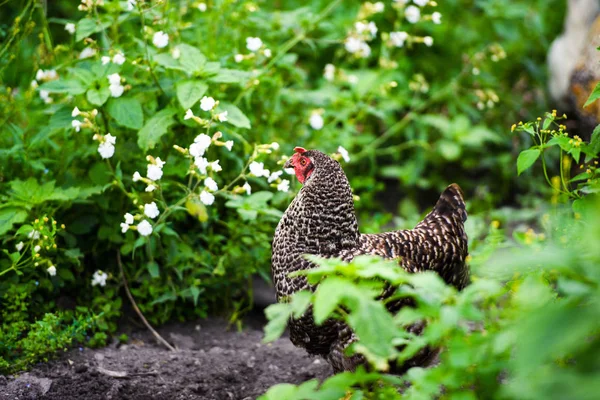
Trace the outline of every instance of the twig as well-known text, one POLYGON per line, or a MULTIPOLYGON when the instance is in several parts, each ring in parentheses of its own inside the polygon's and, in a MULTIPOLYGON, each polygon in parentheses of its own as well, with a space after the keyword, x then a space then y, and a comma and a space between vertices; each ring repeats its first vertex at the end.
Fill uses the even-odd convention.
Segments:
POLYGON ((117 261, 123 282, 126 293, 134 309, 144 324, 151 332, 155 337, 161 343, 170 350, 176 352, 177 350, 166 341, 148 322, 137 305, 129 289, 127 281, 124 272, 120 255, 120 252, 117 252, 117 261))

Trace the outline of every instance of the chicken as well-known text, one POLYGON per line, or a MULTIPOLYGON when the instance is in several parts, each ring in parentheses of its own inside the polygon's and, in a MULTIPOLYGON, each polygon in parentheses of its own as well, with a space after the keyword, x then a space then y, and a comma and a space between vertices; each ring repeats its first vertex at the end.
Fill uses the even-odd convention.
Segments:
MULTIPOLYGON (((463 224, 467 217, 461 190, 458 185, 452 184, 444 191, 432 211, 413 230, 402 230, 377 234, 363 234, 359 232, 350 185, 339 163, 320 151, 295 147, 295 153, 285 165, 286 169, 293 167, 297 178, 304 185, 289 206, 276 228, 272 248, 272 275, 278 301, 286 301, 289 296, 300 290, 307 289, 314 290, 303 276, 288 276, 291 272, 313 268, 314 264, 304 258, 305 253, 329 258, 337 256, 348 262, 358 255, 375 255, 387 259, 400 259, 399 265, 408 272, 435 271, 449 284, 461 289, 469 283, 469 270, 465 262, 468 253, 467 240, 463 224)), ((351 329, 340 321, 330 320, 316 326, 310 309, 302 317, 290 320, 290 338, 294 345, 304 348, 308 353, 324 357, 332 366, 335 371, 354 370, 358 365, 365 364, 363 355, 346 356, 343 351, 357 339, 351 329)), ((437 354, 436 350, 427 348, 406 363, 395 367, 391 372, 400 373, 413 366, 426 364, 437 354)), ((409 305, 410 300, 392 304, 391 311, 396 311, 401 307, 409 305)), ((423 328, 423 324, 417 324, 407 329, 418 335, 423 328)), ((393 291, 387 290, 382 297, 390 295, 393 291)))

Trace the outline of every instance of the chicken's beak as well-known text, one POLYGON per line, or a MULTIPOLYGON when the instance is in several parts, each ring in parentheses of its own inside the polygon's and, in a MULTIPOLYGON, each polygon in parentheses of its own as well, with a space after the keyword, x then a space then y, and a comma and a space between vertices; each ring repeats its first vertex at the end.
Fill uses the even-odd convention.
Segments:
POLYGON ((294 168, 292 167, 294 167, 292 161, 293 161, 291 157, 284 165, 284 169, 294 168))

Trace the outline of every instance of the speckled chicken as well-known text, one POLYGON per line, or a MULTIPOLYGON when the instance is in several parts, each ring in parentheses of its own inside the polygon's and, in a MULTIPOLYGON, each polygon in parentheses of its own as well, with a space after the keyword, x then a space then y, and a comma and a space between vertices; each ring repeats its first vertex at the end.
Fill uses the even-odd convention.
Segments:
MULTIPOLYGON (((290 272, 316 267, 302 256, 310 254, 326 257, 339 257, 346 261, 352 260, 355 256, 368 254, 380 256, 386 259, 399 259, 399 266, 410 272, 435 271, 449 284, 461 289, 469 283, 469 270, 464 261, 468 253, 466 236, 463 224, 467 217, 461 190, 458 185, 452 184, 444 191, 431 212, 413 230, 401 230, 377 234, 360 234, 358 227, 350 184, 339 163, 318 150, 307 150, 297 147, 294 154, 286 164, 285 168, 294 168, 296 176, 303 186, 284 214, 276 229, 272 249, 272 274, 278 300, 285 301, 292 294, 303 289, 313 289, 304 276, 288 277, 290 272)), ((290 320, 289 324, 291 341, 311 354, 323 356, 332 366, 334 371, 353 370, 365 361, 361 355, 346 356, 343 351, 357 338, 348 326, 339 321, 331 320, 316 326, 310 309, 300 318, 290 320)), ((393 367, 391 372, 400 373, 413 366, 427 364, 438 352, 434 349, 426 348, 402 365, 393 367)), ((404 306, 410 306, 410 299, 392 306, 394 312, 404 306)), ((418 335, 423 328, 423 324, 416 324, 408 329, 418 335)))

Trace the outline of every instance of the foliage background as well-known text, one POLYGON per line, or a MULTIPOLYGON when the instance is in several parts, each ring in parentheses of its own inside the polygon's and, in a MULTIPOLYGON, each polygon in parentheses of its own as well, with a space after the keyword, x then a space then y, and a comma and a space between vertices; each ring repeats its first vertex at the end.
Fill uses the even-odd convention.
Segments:
MULTIPOLYGON (((535 279, 522 277, 505 286, 507 274, 490 277, 482 269, 492 254, 509 246, 527 247, 551 237, 545 214, 575 220, 572 211, 558 212, 561 204, 590 192, 543 183, 542 173, 562 177, 563 153, 546 147, 532 131, 537 117, 547 111, 545 56, 551 41, 561 31, 565 2, 557 0, 447 0, 423 6, 419 23, 408 23, 403 2, 383 2, 383 11, 370 3, 355 1, 136 1, 83 2, 55 1, 2 1, 0 17, 0 239, 3 251, 0 257, 0 371, 13 372, 45 358, 76 340, 92 346, 104 344, 127 309, 117 258, 119 254, 133 294, 146 317, 155 324, 226 312, 238 316, 252 306, 251 276, 258 274, 269 280, 270 242, 276 222, 300 185, 285 174, 270 181, 248 168, 255 161, 276 172, 295 145, 335 153, 341 145, 351 154, 343 164, 354 191, 362 230, 368 232, 413 227, 447 183, 458 182, 467 194, 474 275, 496 288, 481 298, 451 292, 449 302, 468 304, 483 313, 478 322, 493 324, 498 339, 526 314, 506 296, 535 279), (189 151, 195 137, 222 132, 205 154, 209 161, 219 160, 222 171, 196 169, 189 151), (144 172, 157 156, 166 162, 156 191, 147 193, 133 172, 144 172), (534 145, 547 154, 548 163, 537 163, 517 179, 516 161, 520 151, 534 145), (142 237, 134 228, 121 232, 125 212, 152 223, 153 234, 142 237), (365 39, 371 53, 364 58, 348 51, 347 39, 358 36, 365 39), (97 148, 109 132, 116 137, 115 156, 102 160, 97 148), (205 204, 199 194, 208 190, 207 175, 218 183, 214 204, 205 204), (481 307, 504 299, 505 319, 481 307), (221 102, 212 112, 200 109, 199 100, 206 95, 221 102), (394 46, 389 32, 407 31, 410 37, 401 47, 394 46), (109 75, 117 73, 124 93, 112 97, 109 75), (158 205, 159 218, 146 218, 140 206, 153 202, 158 205), (358 33, 356 22, 375 22, 377 34, 358 33), (247 48, 247 37, 260 37, 263 46, 253 52, 247 48), (153 43, 157 31, 169 35, 168 44, 162 48, 153 43), (39 70, 56 70, 57 78, 37 79, 39 70), (535 121, 529 125, 511 134, 511 124, 520 121, 535 121), (106 284, 91 285, 100 270, 106 274, 106 284), (77 131, 72 123, 85 117, 91 122, 77 131), (290 191, 277 190, 287 177, 292 181, 290 191), (442 13, 441 24, 431 22, 432 12, 442 13), (227 110, 229 121, 219 121, 215 114, 227 110), (126 59, 122 64, 112 61, 120 51, 126 59), (199 118, 185 119, 187 108, 199 118), (249 183, 253 194, 248 195, 242 184, 249 183), (75 106, 85 114, 71 116, 75 106), (64 29, 74 23, 74 34, 64 29), (431 36, 433 47, 423 43, 431 36), (231 151, 223 144, 234 141, 231 151), (44 100, 44 89, 53 101, 44 100)), ((452 373, 480 364, 483 355, 502 361, 489 368, 488 384, 512 367, 505 346, 490 353, 474 349, 452 352, 467 355, 461 362, 449 360, 452 373)), ((558 296, 553 290, 567 268, 533 275, 549 284, 542 287, 548 303, 558 296)), ((477 337, 487 350, 492 340, 463 330, 427 339, 437 344, 477 337)), ((414 377, 415 389, 422 399, 438 389, 427 374, 414 377)), ((566 242, 578 251, 587 248, 578 235, 568 234, 566 242)), ((598 280, 581 272, 575 279, 597 288, 598 280)), ((527 266, 522 256, 513 256, 514 267, 527 266)), ((585 162, 599 152, 591 143, 585 162)), ((572 156, 573 144, 563 143, 560 148, 572 156)), ((458 379, 446 385, 480 385, 458 379)), ((583 338, 599 327, 584 326, 583 338)), ((521 398, 510 391, 499 397, 521 398)), ((598 301, 576 297, 572 302, 598 301)), ((595 179, 595 168, 586 178, 595 179)), ((440 315, 426 315, 435 322, 440 315)))

